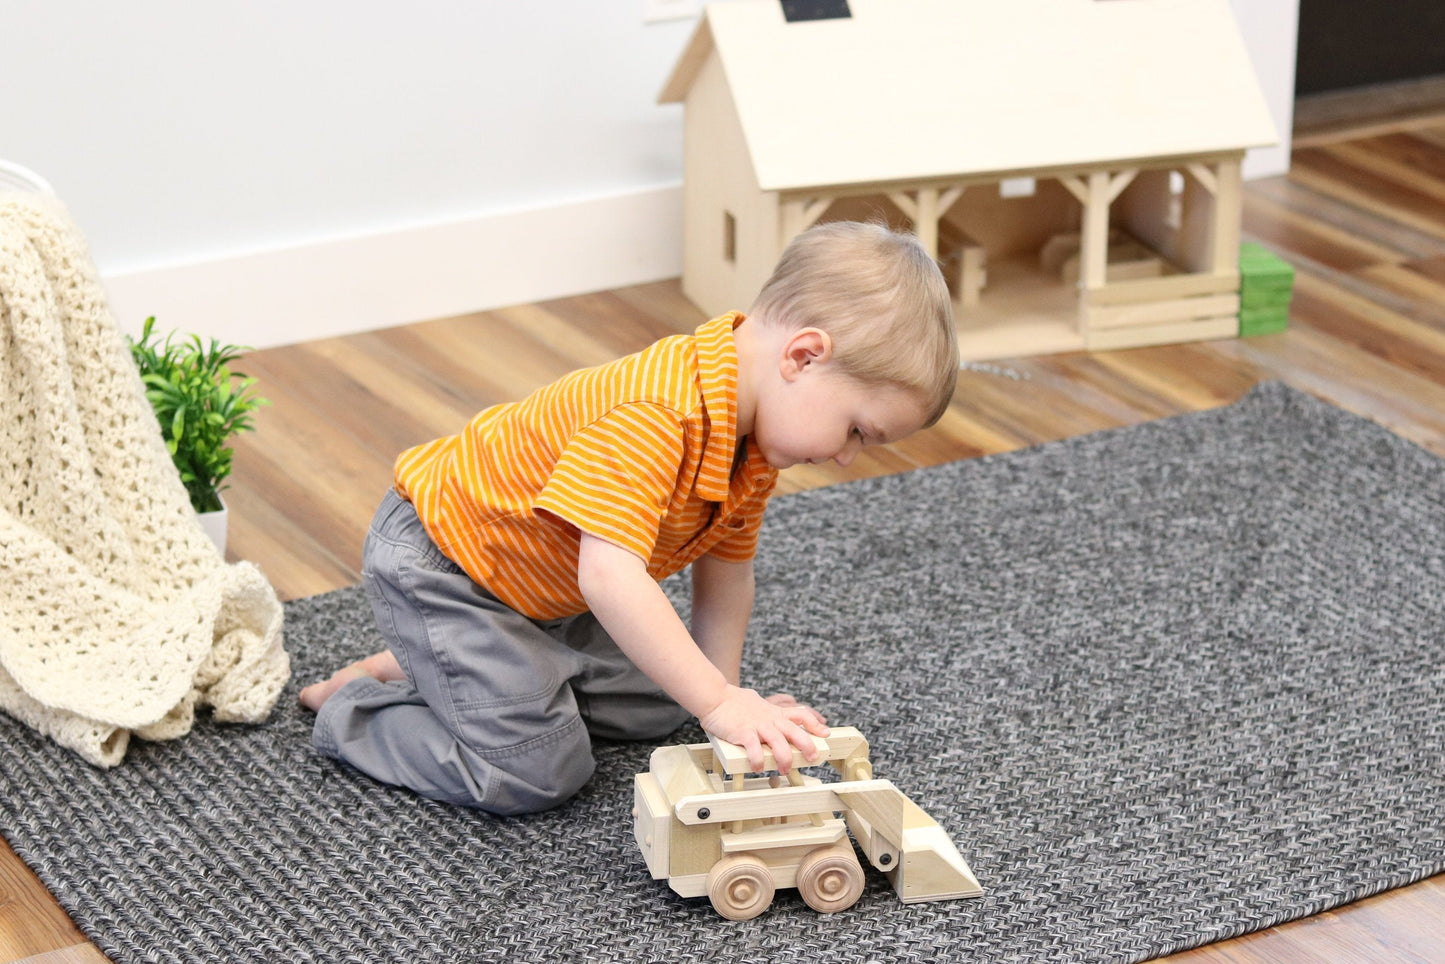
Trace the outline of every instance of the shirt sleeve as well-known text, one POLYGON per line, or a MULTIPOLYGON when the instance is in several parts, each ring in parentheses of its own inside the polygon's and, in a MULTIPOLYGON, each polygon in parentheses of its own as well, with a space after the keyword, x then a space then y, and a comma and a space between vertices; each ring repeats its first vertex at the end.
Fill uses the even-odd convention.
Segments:
POLYGON ((533 503, 533 509, 548 512, 582 531, 614 543, 649 561, 656 543, 661 520, 671 500, 684 454, 682 419, 679 414, 661 405, 637 403, 616 407, 569 438, 549 478, 533 503))

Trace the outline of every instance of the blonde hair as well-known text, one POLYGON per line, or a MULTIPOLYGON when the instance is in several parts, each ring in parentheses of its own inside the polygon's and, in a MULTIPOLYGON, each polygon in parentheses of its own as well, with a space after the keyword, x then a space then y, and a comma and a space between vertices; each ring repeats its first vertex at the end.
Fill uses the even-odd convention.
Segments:
POLYGON ((884 224, 843 221, 823 223, 798 235, 788 244, 771 277, 763 286, 749 314, 790 330, 814 326, 828 333, 834 344, 833 356, 839 371, 865 384, 896 386, 916 393, 928 413, 927 426, 937 421, 949 405, 956 385, 959 357, 950 296, 939 268, 914 235, 896 232, 884 224))

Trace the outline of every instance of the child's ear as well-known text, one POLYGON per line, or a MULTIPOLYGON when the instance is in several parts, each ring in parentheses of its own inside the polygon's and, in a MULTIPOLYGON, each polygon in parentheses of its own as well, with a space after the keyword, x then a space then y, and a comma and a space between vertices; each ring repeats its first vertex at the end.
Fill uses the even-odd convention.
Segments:
POLYGON ((783 378, 790 380, 811 366, 825 362, 831 357, 832 349, 831 337, 823 330, 809 326, 793 332, 784 342, 781 363, 783 378))

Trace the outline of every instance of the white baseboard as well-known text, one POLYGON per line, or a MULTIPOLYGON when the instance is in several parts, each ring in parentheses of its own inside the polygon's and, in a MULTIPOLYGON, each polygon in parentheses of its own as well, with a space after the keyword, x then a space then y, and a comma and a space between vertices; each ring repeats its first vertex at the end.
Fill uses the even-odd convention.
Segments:
POLYGON ((231 258, 103 276, 112 311, 123 331, 137 335, 146 316, 157 316, 157 331, 193 332, 228 343, 263 348, 675 277, 682 271, 682 188, 677 184, 542 208, 513 211, 465 220, 261 252, 231 258))

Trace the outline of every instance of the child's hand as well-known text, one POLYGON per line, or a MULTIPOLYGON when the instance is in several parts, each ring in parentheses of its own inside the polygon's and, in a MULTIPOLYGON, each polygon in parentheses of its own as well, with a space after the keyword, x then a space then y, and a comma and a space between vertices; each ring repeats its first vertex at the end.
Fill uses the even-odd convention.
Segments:
POLYGON ((822 727, 821 731, 809 729, 817 735, 825 737, 829 734, 825 717, 813 707, 799 703, 791 694, 783 693, 777 693, 766 697, 767 701, 780 707, 789 708, 798 708, 807 712, 815 719, 817 724, 822 727))
POLYGON ((763 745, 771 750, 780 773, 787 773, 791 768, 793 746, 801 749, 809 763, 815 763, 819 754, 809 735, 826 737, 829 731, 821 715, 811 708, 800 704, 786 693, 764 699, 756 691, 728 684, 721 703, 699 719, 706 731, 744 748, 753 772, 763 770, 763 745))

